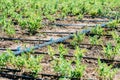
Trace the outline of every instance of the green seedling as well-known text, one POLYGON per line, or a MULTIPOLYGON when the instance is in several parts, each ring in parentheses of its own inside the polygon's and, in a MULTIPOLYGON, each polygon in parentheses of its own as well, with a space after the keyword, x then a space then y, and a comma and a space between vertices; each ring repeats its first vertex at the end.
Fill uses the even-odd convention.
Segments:
POLYGON ((92 10, 91 9, 90 14, 93 18, 96 16, 97 16, 97 10, 92 10))
POLYGON ((77 20, 82 20, 84 16, 81 14, 80 13, 77 17, 77 20))
POLYGON ((40 21, 40 19, 38 19, 30 18, 27 24, 28 26, 28 30, 31 34, 35 34, 37 30, 41 28, 40 21))
POLYGON ((112 31, 111 33, 112 37, 116 43, 120 43, 120 37, 116 31, 112 31))
POLYGON ((102 35, 105 33, 103 28, 101 26, 98 26, 94 27, 91 31, 91 33, 95 34, 102 35))
POLYGON ((71 43, 70 44, 74 46, 79 45, 81 42, 82 44, 83 39, 84 41, 85 35, 86 34, 76 33, 78 34, 74 34, 74 37, 71 43))
POLYGON ((119 53, 120 44, 119 44, 114 47, 113 48, 111 43, 109 43, 105 46, 107 47, 103 46, 103 48, 104 56, 109 59, 114 59, 116 55, 120 54, 119 53))
POLYGON ((12 36, 16 33, 15 30, 14 25, 13 25, 11 20, 7 20, 7 17, 6 19, 5 15, 3 19, 0 23, 2 26, 2 30, 5 31, 6 34, 11 37, 12 36))
POLYGON ((97 36, 92 36, 94 37, 89 37, 90 43, 93 45, 101 45, 103 43, 101 37, 99 40, 97 36))
POLYGON ((78 79, 82 78, 83 74, 84 76, 85 67, 86 69, 85 65, 81 64, 81 60, 84 55, 85 52, 86 54, 86 49, 80 49, 77 45, 75 52, 74 56, 75 54, 75 64, 76 62, 75 67, 76 68, 71 71, 71 76, 74 78, 80 78, 78 79))
POLYGON ((37 77, 39 72, 43 69, 42 68, 40 64, 40 62, 43 57, 44 56, 39 55, 41 56, 34 56, 26 54, 23 53, 21 56, 15 56, 13 52, 9 50, 7 50, 6 54, 2 53, 4 54, 0 55, 0 67, 6 67, 10 68, 17 69, 21 70, 24 74, 24 72, 32 73, 30 75, 34 77, 37 77))
POLYGON ((58 60, 54 60, 53 63, 53 65, 54 71, 61 75, 61 76, 66 77, 70 76, 71 74, 71 62, 66 60, 62 57, 61 56, 58 60))
POLYGON ((11 36, 15 34, 16 33, 14 27, 11 25, 10 25, 5 28, 5 32, 6 32, 8 36, 11 36))
POLYGON ((29 72, 33 73, 31 74, 33 77, 37 77, 39 72, 43 69, 42 68, 40 64, 40 62, 42 58, 42 56, 38 56, 36 57, 32 56, 28 59, 30 60, 27 60, 27 65, 26 65, 28 72, 29 72))
POLYGON ((74 15, 78 15, 80 11, 77 7, 74 7, 72 10, 72 14, 74 15))
POLYGON ((113 80, 113 78, 117 72, 117 69, 113 69, 112 67, 114 66, 110 65, 109 66, 105 63, 101 63, 100 59, 98 59, 98 69, 97 69, 100 80, 113 80))
MULTIPOLYGON (((61 56, 59 58, 55 58, 55 59, 52 63, 53 68, 55 72, 56 72, 62 76, 62 78, 60 78, 60 80, 65 79, 67 80, 75 78, 80 79, 84 74, 85 69, 85 65, 82 64, 81 61, 83 55, 86 51, 87 50, 82 50, 78 48, 80 47, 76 47, 75 54, 74 53, 75 57, 75 61, 74 59, 75 62, 74 67, 72 66, 73 64, 72 65, 73 60, 67 60, 65 57, 61 56)), ((65 49, 64 51, 66 52, 65 49)), ((62 48, 61 50, 63 50, 62 48)))
POLYGON ((0 68, 5 67, 7 63, 8 59, 7 55, 4 53, 0 55, 0 68))
POLYGON ((56 58, 54 56, 56 52, 55 51, 51 46, 48 46, 48 53, 52 59, 56 58))
POLYGON ((110 28, 116 28, 117 26, 120 22, 117 20, 115 20, 110 22, 106 25, 110 28))
POLYGON ((79 62, 78 62, 79 64, 81 60, 84 55, 85 52, 86 54, 87 50, 85 49, 80 49, 79 46, 76 46, 75 52, 74 55, 79 62))
POLYGON ((61 57, 62 57, 67 54, 68 54, 68 49, 66 48, 65 47, 63 44, 60 44, 58 48, 59 53, 61 57))
POLYGON ((51 15, 47 15, 47 17, 50 22, 54 22, 55 20, 55 18, 51 15))

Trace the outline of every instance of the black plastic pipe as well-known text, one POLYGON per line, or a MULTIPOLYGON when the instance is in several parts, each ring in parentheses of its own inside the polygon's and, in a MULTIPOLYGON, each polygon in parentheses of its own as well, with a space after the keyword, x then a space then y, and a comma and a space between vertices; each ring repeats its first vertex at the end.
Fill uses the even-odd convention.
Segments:
MULTIPOLYGON (((41 44, 34 46, 26 48, 21 50, 21 49, 17 51, 14 51, 14 54, 17 55, 18 55, 25 52, 30 52, 32 50, 38 49, 52 44, 54 43, 58 43, 63 42, 68 39, 72 38, 74 35, 72 34, 69 35, 61 38, 59 38, 55 40, 51 40, 42 44, 41 44)), ((83 30, 82 29, 81 34, 85 34, 91 31, 89 30, 91 29, 86 29, 88 30, 83 30)))
MULTIPOLYGON (((120 64, 120 60, 107 59, 101 58, 99 59, 103 62, 119 62, 120 64)), ((98 58, 92 57, 84 56, 81 58, 85 59, 98 60, 98 58)), ((33 53, 38 54, 44 54, 48 55, 48 53, 46 52, 37 52, 37 51, 33 53)), ((76 57, 73 55, 63 55, 66 57, 76 57)), ((55 54, 55 56, 60 56, 60 54, 55 54)))
POLYGON ((17 38, 10 38, 4 37, 0 37, 1 40, 14 40, 27 41, 50 41, 48 40, 41 40, 37 39, 33 40, 34 39, 29 39, 17 38))
POLYGON ((44 80, 42 79, 36 79, 32 77, 23 75, 19 76, 21 75, 11 74, 9 74, 4 72, 0 72, 0 74, 3 78, 4 77, 11 79, 16 79, 14 80, 19 79, 32 80, 44 80))
POLYGON ((89 18, 86 20, 87 19, 81 20, 72 19, 64 18, 66 19, 58 18, 54 20, 61 21, 67 20, 70 21, 75 21, 88 22, 109 22, 109 20, 103 20, 105 19, 101 20, 103 19, 93 20, 89 18))

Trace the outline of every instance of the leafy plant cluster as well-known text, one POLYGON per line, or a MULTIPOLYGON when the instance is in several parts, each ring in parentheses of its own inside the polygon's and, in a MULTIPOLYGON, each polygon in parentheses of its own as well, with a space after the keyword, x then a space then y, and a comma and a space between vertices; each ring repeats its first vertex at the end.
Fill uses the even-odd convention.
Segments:
POLYGON ((85 38, 85 34, 81 34, 79 31, 77 34, 74 34, 74 37, 70 44, 74 46, 78 45, 83 42, 85 38))
MULTIPOLYGON (((104 57, 108 59, 114 59, 118 54, 119 56, 120 48, 120 37, 119 32, 115 31, 117 30, 108 32, 106 31, 105 33, 104 28, 99 27, 101 26, 97 26, 91 30, 91 34, 92 33, 96 34, 92 36, 88 36, 88 41, 89 39, 88 45, 90 43, 92 45, 101 45, 103 49, 101 52, 102 54, 103 52, 104 57), (102 38, 103 36, 101 35, 107 34, 107 33, 111 35, 112 39, 112 42, 104 42, 102 38)), ((83 44, 85 39, 86 40, 85 36, 86 38, 85 34, 74 34, 74 36, 71 42, 70 43, 71 45, 76 46, 76 45, 79 46, 82 42, 83 44)))
POLYGON ((120 42, 118 45, 117 43, 115 47, 113 47, 111 43, 109 43, 105 46, 103 46, 103 48, 104 56, 109 59, 114 59, 118 54, 119 56, 120 48, 120 42))
POLYGON ((119 10, 120 4, 118 0, 86 0, 88 1, 84 0, 68 0, 70 1, 62 0, 27 0, 0 0, 0 26, 3 30, 4 31, 9 35, 11 35, 15 34, 15 29, 16 25, 20 26, 22 29, 26 29, 26 27, 31 34, 35 34, 36 33, 38 29, 42 28, 42 20, 44 20, 46 18, 50 21, 52 22, 55 21, 55 18, 63 18, 69 15, 74 15, 78 17, 78 19, 81 19, 87 14, 94 16, 92 17, 97 16, 111 16, 111 13, 114 12, 116 13, 112 14, 114 16, 118 16, 119 12, 119 10))
POLYGON ((7 67, 8 68, 20 70, 24 73, 24 72, 28 72, 29 74, 30 75, 34 77, 37 77, 38 73, 42 70, 42 68, 40 64, 40 62, 42 58, 42 56, 36 56, 36 57, 29 54, 31 53, 25 54, 20 55, 22 56, 15 56, 12 51, 8 50, 7 53, 4 53, 0 55, 0 66, 1 68, 4 67, 2 68, 7 67))
POLYGON ((112 28, 117 28, 118 27, 120 23, 120 19, 116 19, 118 20, 115 20, 108 22, 107 27, 112 28))
POLYGON ((58 49, 60 56, 57 58, 58 57, 54 58, 54 59, 52 63, 53 68, 55 72, 56 72, 62 76, 64 76, 60 78, 63 79, 71 79, 76 78, 77 79, 81 79, 84 74, 86 67, 85 65, 81 63, 81 60, 83 56, 86 51, 87 50, 82 50, 78 47, 76 47, 76 49, 74 53, 75 59, 76 60, 71 60, 67 60, 64 55, 68 54, 68 49, 67 49, 61 44, 58 48, 58 49), (73 66, 73 61, 74 61, 75 64, 73 66))
MULTIPOLYGON (((61 78, 58 80, 70 80, 72 79, 75 80, 73 79, 77 80, 82 79, 83 76, 86 69, 87 68, 85 64, 81 63, 81 60, 84 55, 85 52, 86 54, 87 50, 85 49, 80 49, 77 45, 75 50, 74 53, 75 58, 73 59, 68 59, 64 56, 68 54, 68 49, 66 49, 64 45, 60 44, 60 46, 58 46, 59 55, 60 55, 59 57, 55 57, 55 49, 53 49, 53 48, 49 46, 48 52, 52 54, 51 58, 52 57, 54 56, 54 58, 51 64, 52 64, 52 66, 55 72, 59 74, 60 76, 61 74, 61 78)), ((111 65, 105 64, 107 63, 102 63, 100 60, 100 58, 98 58, 98 67, 96 67, 97 73, 100 80, 112 80, 115 75, 116 74, 118 70, 117 68, 113 68, 113 66, 111 65)))
MULTIPOLYGON (((70 59, 65 57, 65 55, 68 55, 68 50, 70 49, 66 48, 63 44, 60 44, 57 49, 55 49, 50 46, 48 47, 48 51, 49 55, 52 59, 51 63, 50 63, 52 67, 52 68, 58 75, 62 75, 61 76, 59 80, 69 80, 73 79, 77 80, 82 79, 85 73, 85 71, 87 67, 86 65, 81 62, 82 58, 87 51, 86 49, 80 49, 77 45, 75 48, 74 54, 73 54, 74 56, 75 57, 70 59), (58 50, 59 56, 59 57, 54 55, 57 53, 58 50)), ((20 56, 15 56, 12 51, 8 50, 6 55, 6 53, 1 54, 0 57, 0 68, 7 67, 7 68, 18 69, 22 71, 23 73, 25 72, 29 73, 30 76, 37 77, 39 72, 42 70, 42 66, 40 64, 42 57, 41 55, 37 56, 34 56, 29 53, 25 54, 21 54, 20 56)), ((112 80, 114 76, 117 72, 117 69, 114 69, 112 65, 107 65, 106 63, 102 63, 99 58, 98 61, 98 67, 96 68, 97 70, 98 75, 101 80, 108 80, 106 79, 112 80)), ((117 49, 120 49, 120 46, 117 47, 119 48, 112 48, 110 44, 108 44, 108 46, 103 49, 107 52, 104 53, 106 54, 108 58, 112 58, 112 56, 110 56, 115 54, 111 53, 113 54, 109 54, 114 51, 110 51, 113 50, 115 51, 113 52, 117 52, 117 49)))
POLYGON ((113 80, 113 78, 117 72, 119 70, 117 68, 113 68, 113 66, 111 65, 108 66, 106 63, 102 63, 99 58, 98 60, 98 69, 97 70, 99 77, 100 80, 113 80))

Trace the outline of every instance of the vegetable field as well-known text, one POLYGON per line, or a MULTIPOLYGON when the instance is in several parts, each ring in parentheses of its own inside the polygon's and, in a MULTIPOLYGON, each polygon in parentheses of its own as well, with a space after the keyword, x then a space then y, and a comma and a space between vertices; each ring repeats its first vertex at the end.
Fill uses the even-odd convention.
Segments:
POLYGON ((3 80, 120 80, 120 0, 0 0, 0 79, 3 80))

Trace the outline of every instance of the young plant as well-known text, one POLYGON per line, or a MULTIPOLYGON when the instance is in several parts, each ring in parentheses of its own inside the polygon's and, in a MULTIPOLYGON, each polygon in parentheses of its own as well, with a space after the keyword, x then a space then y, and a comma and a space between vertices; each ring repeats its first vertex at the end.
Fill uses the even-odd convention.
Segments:
POLYGON ((77 78, 81 79, 84 74, 85 68, 86 68, 85 65, 84 66, 81 62, 81 60, 83 56, 86 51, 86 49, 80 49, 77 45, 75 52, 74 56, 75 54, 75 68, 73 70, 72 68, 71 75, 73 78, 77 78))
POLYGON ((91 33, 95 34, 102 35, 104 34, 104 30, 101 26, 97 26, 91 30, 91 33))
POLYGON ((87 50, 85 49, 80 49, 79 46, 76 46, 75 52, 74 55, 76 59, 77 62, 80 63, 81 60, 84 55, 85 52, 86 54, 87 50), (77 60, 78 60, 79 61, 77 61, 77 60))
POLYGON ((110 22, 107 24, 107 27, 112 28, 116 28, 119 23, 120 23, 119 20, 115 20, 110 22))
POLYGON ((77 17, 77 20, 82 20, 84 16, 81 14, 80 13, 77 17))
POLYGON ((27 63, 26 59, 27 61, 27 59, 25 55, 23 54, 20 56, 16 57, 14 61, 15 63, 14 62, 15 68, 22 70, 23 72, 24 70, 23 69, 26 67, 27 63))
POLYGON ((29 21, 27 22, 28 30, 31 34, 35 34, 38 29, 41 28, 41 24, 39 23, 41 23, 41 19, 39 18, 33 19, 35 18, 29 18, 29 21))
POLYGON ((102 39, 98 39, 98 36, 92 36, 94 37, 89 37, 90 43, 93 45, 98 45, 102 44, 102 39))
POLYGON ((98 13, 96 9, 93 10, 92 11, 91 9, 90 14, 92 17, 93 18, 98 15, 96 14, 98 13))
POLYGON ((72 14, 74 15, 78 15, 80 13, 80 9, 79 11, 78 7, 74 7, 72 10, 72 14))
POLYGON ((31 57, 27 60, 27 64, 26 67, 29 73, 30 72, 32 73, 30 75, 34 77, 37 77, 39 72, 43 69, 42 68, 40 64, 40 62, 42 58, 42 56, 36 56, 38 57, 33 56, 29 56, 31 57))
POLYGON ((55 51, 51 46, 48 46, 48 53, 52 59, 56 58, 54 56, 56 52, 55 51))
POLYGON ((8 59, 8 56, 4 53, 3 52, 0 56, 0 68, 5 67, 7 63, 8 59))
POLYGON ((109 43, 105 46, 107 47, 103 46, 103 48, 104 56, 109 59, 114 59, 117 54, 119 54, 119 51, 120 45, 119 43, 116 47, 112 47, 112 45, 113 44, 109 43))
MULTIPOLYGON (((70 79, 68 78, 73 79, 75 79, 73 78, 79 79, 83 76, 85 69, 85 65, 82 65, 81 60, 84 52, 86 52, 86 50, 80 50, 79 47, 76 47, 75 54, 75 61, 74 59, 75 63, 73 67, 72 64, 73 66, 72 62, 74 61, 65 59, 65 57, 63 57, 63 53, 64 53, 63 51, 60 57, 55 59, 52 64, 55 72, 56 72, 62 76, 63 77, 59 79, 61 80, 62 79, 70 79)), ((62 48, 61 50, 63 50, 62 48)))
POLYGON ((59 53, 61 57, 64 57, 64 55, 68 54, 68 49, 66 48, 65 47, 63 44, 60 44, 58 48, 59 53))
POLYGON ((61 75, 62 76, 64 77, 62 78, 69 77, 71 74, 71 61, 69 61, 62 57, 59 58, 55 60, 54 60, 52 64, 53 64, 54 71, 61 75))
POLYGON ((23 53, 21 56, 15 56, 15 55, 12 51, 8 50, 7 50, 6 54, 1 55, 0 57, 3 57, 1 58, 0 58, 1 64, 0 62, 0 66, 9 67, 7 68, 11 68, 15 69, 13 68, 21 70, 24 74, 24 72, 30 73, 29 76, 37 77, 39 72, 41 71, 41 67, 40 62, 42 58, 42 56, 34 56, 26 54, 23 53))
POLYGON ((46 16, 47 18, 50 22, 54 22, 55 20, 55 19, 52 15, 48 15, 46 16))
POLYGON ((98 59, 98 69, 97 69, 100 80, 113 80, 113 78, 117 72, 117 69, 111 69, 114 67, 111 65, 108 66, 106 63, 101 63, 100 59, 98 59))
POLYGON ((11 21, 12 20, 7 20, 7 18, 3 18, 3 20, 0 24, 3 25, 2 30, 3 28, 3 32, 4 30, 6 34, 11 37, 12 36, 16 33, 15 30, 14 26, 11 21))
POLYGON ((60 75, 65 77, 70 75, 71 63, 71 62, 66 60, 64 57, 65 54, 68 54, 68 50, 65 48, 63 44, 60 44, 58 47, 58 49, 60 56, 59 58, 55 58, 55 60, 53 62, 53 67, 55 71, 56 72, 60 74, 62 74, 60 75))
POLYGON ((112 31, 111 34, 116 43, 120 43, 120 37, 117 32, 118 31, 112 31))
POLYGON ((71 43, 70 44, 74 46, 78 45, 84 40, 85 36, 85 34, 77 33, 78 34, 74 34, 74 37, 71 43))
POLYGON ((6 32, 8 36, 13 36, 16 32, 15 31, 15 27, 14 29, 13 25, 9 25, 5 28, 5 32, 6 32))
POLYGON ((14 64, 16 64, 15 61, 16 58, 14 53, 10 50, 8 49, 6 53, 8 57, 8 60, 6 66, 10 66, 8 67, 13 68, 17 65, 14 64))

